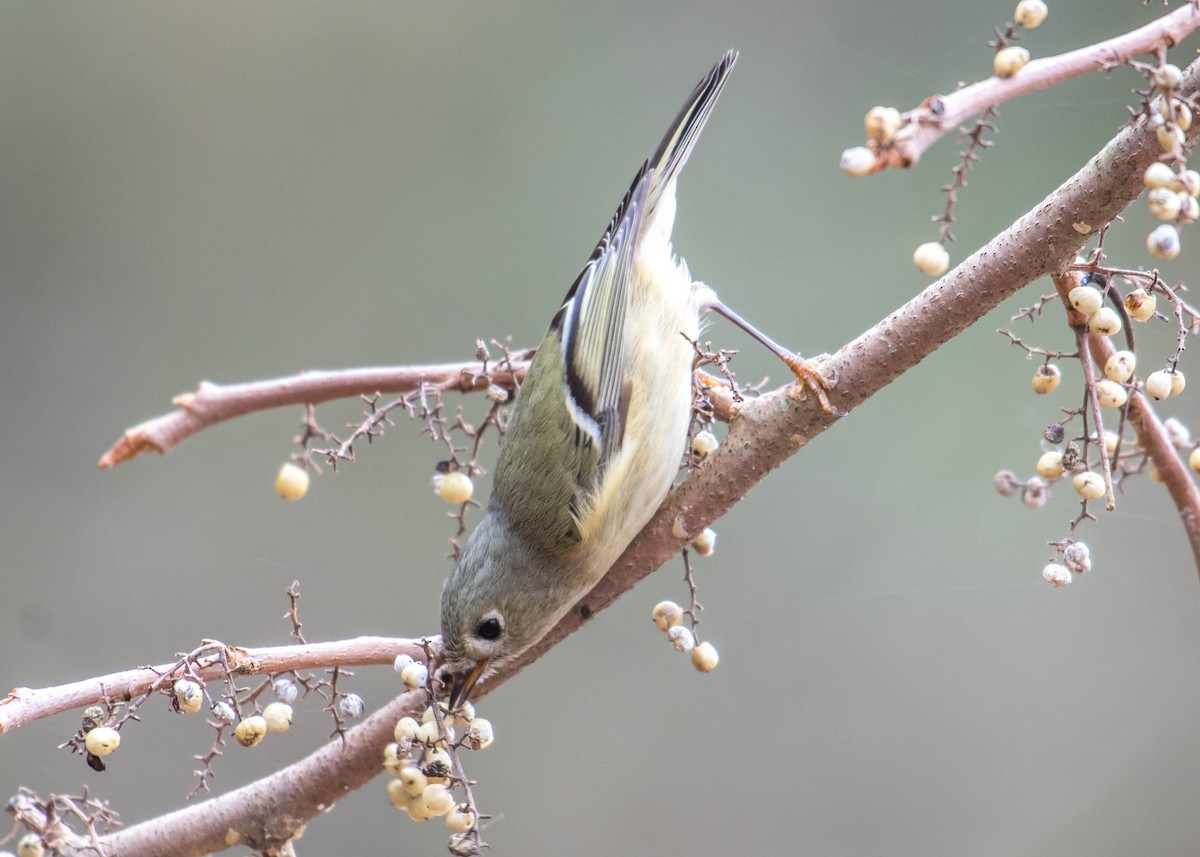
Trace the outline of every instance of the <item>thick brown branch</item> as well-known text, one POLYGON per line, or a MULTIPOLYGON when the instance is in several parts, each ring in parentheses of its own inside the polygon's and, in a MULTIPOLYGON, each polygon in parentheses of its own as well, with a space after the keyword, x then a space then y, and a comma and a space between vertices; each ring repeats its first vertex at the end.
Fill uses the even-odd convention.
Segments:
MULTIPOLYGON (((905 115, 906 123, 896 134, 888 147, 870 152, 875 158, 874 172, 891 167, 911 167, 918 162, 922 154, 947 133, 955 132, 962 123, 996 105, 1051 86, 1075 76, 1108 69, 1159 49, 1172 47, 1200 27, 1200 13, 1194 3, 1187 3, 1155 21, 1135 30, 1098 43, 1055 56, 1033 59, 1015 75, 1006 79, 994 76, 962 88, 948 95, 932 96, 905 115)), ((843 154, 843 165, 856 162, 847 153, 860 151, 855 149, 843 154)))

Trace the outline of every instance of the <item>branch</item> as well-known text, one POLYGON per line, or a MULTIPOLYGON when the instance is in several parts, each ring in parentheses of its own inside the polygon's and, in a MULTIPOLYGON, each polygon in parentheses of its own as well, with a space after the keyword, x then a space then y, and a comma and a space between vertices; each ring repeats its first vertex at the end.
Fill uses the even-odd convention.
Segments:
MULTIPOLYGON (((1118 134, 1073 177, 962 264, 829 358, 841 380, 830 396, 837 409, 847 412, 893 381, 1026 284, 1046 274, 1065 271, 1086 240, 1072 224, 1109 222, 1142 192, 1142 172, 1161 152, 1154 135, 1140 122, 1118 134)), ((674 491, 604 579, 534 647, 509 669, 477 686, 476 696, 486 695, 575 630, 675 554, 687 538, 676 533, 694 534, 723 514, 767 474, 837 420, 809 398, 797 402, 782 388, 746 403, 731 422, 727 441, 674 491)), ((199 855, 241 843, 257 847, 277 841, 380 772, 380 753, 398 717, 424 706, 424 694, 404 694, 356 727, 304 759, 264 779, 221 796, 106 836, 101 840, 107 857, 127 855, 199 855)), ((1183 83, 1184 94, 1195 95, 1198 71, 1190 67, 1183 83)), ((62 848, 61 855, 83 854, 86 849, 62 848)), ((1200 132, 1197 124, 1189 136, 1189 146, 1200 132)))
MULTIPOLYGON (((1197 565, 1200 570, 1200 490, 1177 453, 1168 433, 1142 390, 1130 389, 1127 413, 1142 447, 1149 455, 1167 487, 1178 512, 1197 565)), ((1085 338, 1094 365, 1102 368, 1116 350, 1109 338, 1092 332, 1085 338)), ((1080 284, 1080 272, 1072 272, 1062 277, 1065 281, 1059 290, 1080 284)), ((1104 444, 1102 439, 1099 445, 1104 450, 1104 444)))
MULTIPOLYGON (((291 376, 224 386, 202 380, 195 393, 182 393, 171 401, 180 409, 146 421, 126 430, 121 437, 100 459, 99 467, 106 470, 151 450, 164 455, 185 439, 217 423, 254 412, 290 405, 317 404, 335 399, 378 393, 409 393, 425 385, 430 389, 467 392, 485 389, 489 381, 470 364, 436 364, 425 366, 380 367, 331 371, 315 370, 291 376)), ((488 368, 491 383, 512 387, 525 376, 532 351, 515 354, 511 367, 503 362, 488 368)))
MULTIPOLYGON (((404 652, 416 658, 424 654, 419 640, 382 637, 360 637, 355 639, 322 643, 260 648, 223 647, 224 662, 207 662, 195 671, 204 682, 224 680, 226 664, 235 675, 268 675, 296 670, 328 667, 391 664, 397 655, 404 652)), ((118 699, 145 694, 178 664, 174 663, 141 667, 59 686, 43 688, 14 688, 0 703, 0 735, 48 716, 72 710, 109 699, 118 699)))
MULTIPOLYGON (((1135 57, 1174 46, 1200 27, 1200 12, 1195 3, 1189 2, 1159 19, 1125 34, 1056 56, 1034 59, 1009 78, 991 77, 960 89, 949 95, 933 95, 903 116, 907 123, 897 131, 890 144, 885 148, 865 150, 874 160, 873 166, 854 175, 870 174, 888 168, 915 166, 923 153, 947 133, 954 131, 969 118, 999 104, 1048 87, 1073 77, 1127 63, 1135 57)), ((862 146, 843 152, 843 166, 856 162, 854 157, 865 152, 862 146)))

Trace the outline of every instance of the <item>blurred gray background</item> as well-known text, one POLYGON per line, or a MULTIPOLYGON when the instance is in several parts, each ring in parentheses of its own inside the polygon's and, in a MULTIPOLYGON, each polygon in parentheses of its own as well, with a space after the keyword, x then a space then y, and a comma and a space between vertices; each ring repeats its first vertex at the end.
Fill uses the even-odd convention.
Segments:
MULTIPOLYGON (((916 170, 851 182, 835 169, 841 148, 862 142, 861 115, 876 102, 902 107, 991 72, 986 39, 1013 11, 1007 2, 655 3, 8 2, 0 6, 0 537, 0 686, 40 686, 168 659, 208 636, 247 646, 288 642, 283 589, 299 577, 308 638, 434 633, 450 525, 428 482, 440 451, 406 421, 295 505, 274 497, 273 476, 290 451, 299 408, 255 416, 201 434, 172 453, 98 473, 95 461, 126 427, 169 409, 169 398, 205 379, 227 383, 320 368, 468 359, 478 336, 534 345, 628 184, 692 86, 726 47, 742 58, 681 183, 676 247, 732 306, 805 354, 836 349, 925 285, 909 261, 914 245, 931 239, 958 143, 948 138, 916 170)), ((1078 400, 1078 369, 1052 398, 1031 395, 1033 365, 994 331, 1050 285, 1037 283, 823 435, 718 523, 718 552, 697 565, 706 634, 721 650, 721 668, 702 677, 653 630, 648 611, 662 597, 686 598, 675 561, 480 707, 497 724, 497 744, 468 760, 496 854, 1098 855, 1195 853, 1198 841, 1200 620, 1196 571, 1164 490, 1142 479, 1129 485, 1116 512, 1085 528, 1096 571, 1059 592, 1042 583, 1039 571, 1078 505, 1062 490, 1038 513, 991 490, 995 470, 1033 471, 1044 425, 1078 400)), ((1023 213, 1091 156, 1125 119, 1133 73, 1119 69, 1003 106, 996 138, 958 205, 956 262, 1023 213)), ((73 713, 0 737, 0 793, 94 790, 134 823, 181 804, 211 735, 198 718, 175 718, 152 701, 103 776, 56 748, 78 725, 73 713)), ((300 853, 443 854, 444 827, 414 824, 389 807, 382 777, 311 825, 300 853)), ((1162 13, 1133 0, 1052 0, 1050 18, 1024 44, 1045 56, 1119 33, 1162 13)), ((228 747, 214 786, 224 790, 286 764, 320 743, 331 727, 311 699, 298 705, 297 728, 251 752, 228 747)), ((734 366, 742 379, 784 381, 780 367, 721 321, 713 323, 714 345, 747 348, 734 366)), ((1115 264, 1144 266, 1149 216, 1137 205, 1109 242, 1115 264)), ((359 669, 352 686, 376 707, 399 690, 390 669, 359 669)), ((1173 335, 1164 325, 1139 331, 1142 367, 1164 359, 1173 335)), ((1055 313, 1028 336, 1045 347, 1071 347, 1055 313)), ((1169 278, 1195 276, 1194 228, 1169 278)), ((322 407, 328 425, 356 420, 358 405, 322 407)), ((1162 412, 1196 420, 1192 391, 1162 412)))

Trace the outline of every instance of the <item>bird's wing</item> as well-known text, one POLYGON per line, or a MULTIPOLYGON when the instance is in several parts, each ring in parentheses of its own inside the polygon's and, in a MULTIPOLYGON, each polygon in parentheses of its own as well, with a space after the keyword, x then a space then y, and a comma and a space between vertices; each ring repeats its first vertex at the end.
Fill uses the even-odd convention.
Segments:
POLYGON ((496 469, 491 504, 505 511, 513 527, 543 551, 571 550, 582 541, 578 517, 596 492, 607 464, 621 448, 631 387, 627 375, 626 319, 632 286, 634 249, 649 185, 649 173, 644 167, 553 320, 536 354, 521 389, 496 469))
MULTIPOLYGON (((565 371, 567 405, 578 431, 578 443, 593 443, 600 454, 595 466, 601 470, 621 446, 630 391, 627 369, 626 321, 633 284, 633 257, 651 176, 643 167, 551 324, 551 331, 559 334, 565 371)), ((583 483, 592 483, 597 474, 581 474, 583 483)))

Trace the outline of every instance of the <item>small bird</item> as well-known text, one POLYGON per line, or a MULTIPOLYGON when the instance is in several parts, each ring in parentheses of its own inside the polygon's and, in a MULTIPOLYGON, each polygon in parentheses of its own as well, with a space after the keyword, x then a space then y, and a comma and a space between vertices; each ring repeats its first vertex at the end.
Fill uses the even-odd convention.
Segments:
POLYGON ((526 651, 603 576, 664 500, 679 468, 691 417, 693 342, 699 337, 701 315, 709 310, 725 316, 778 355, 829 412, 828 381, 815 367, 774 343, 722 303, 711 288, 694 280, 670 244, 676 206, 676 181, 734 66, 736 53, 725 53, 690 95, 651 158, 643 164, 591 256, 567 294, 538 348, 516 400, 494 475, 494 485, 487 511, 470 537, 442 592, 441 627, 452 709, 468 697, 478 680, 526 651))

